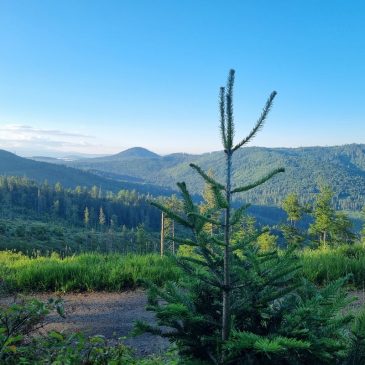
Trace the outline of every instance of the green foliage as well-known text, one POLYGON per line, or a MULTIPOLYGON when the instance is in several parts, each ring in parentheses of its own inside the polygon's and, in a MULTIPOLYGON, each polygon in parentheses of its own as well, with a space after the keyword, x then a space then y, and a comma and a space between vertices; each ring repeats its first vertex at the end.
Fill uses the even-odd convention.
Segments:
POLYGON ((308 204, 305 208, 301 203, 300 204, 298 195, 294 193, 289 193, 285 198, 282 203, 282 207, 287 215, 287 223, 280 224, 279 228, 282 232, 288 247, 293 247, 298 248, 302 247, 306 239, 306 233, 302 232, 297 224, 303 217, 304 213, 310 211, 308 204))
POLYGON ((267 231, 265 232, 263 232, 257 239, 257 244, 261 251, 266 252, 268 252, 277 249, 277 236, 274 235, 267 231))
POLYGON ((55 310, 62 314, 61 302, 50 299, 47 304, 36 300, 17 302, 8 306, 0 307, 0 363, 10 365, 36 365, 51 364, 88 365, 158 365, 162 364, 169 365, 178 365, 170 356, 158 356, 141 359, 134 356, 131 350, 120 342, 111 346, 103 336, 96 336, 88 337, 81 333, 63 333, 52 330, 45 335, 40 336, 36 331, 41 328, 46 315, 55 310))
POLYGON ((365 243, 365 205, 362 210, 363 222, 364 222, 362 227, 361 234, 361 241, 364 245, 365 243))
POLYGON ((112 227, 105 232, 101 232, 98 230, 81 228, 67 225, 56 221, 47 223, 39 221, 21 219, 7 220, 0 219, 0 227, 4 227, 0 235, 0 250, 12 250, 19 251, 32 256, 43 255, 47 255, 53 252, 57 252, 63 256, 68 256, 72 254, 83 252, 113 252, 126 254, 131 253, 148 253, 157 252, 157 245, 159 238, 157 233, 152 233, 143 226, 145 240, 141 246, 140 241, 140 233, 138 227, 135 229, 129 229, 123 225, 120 229, 112 227))
POLYGON ((135 288, 143 285, 144 281, 150 281, 160 286, 167 281, 177 279, 179 275, 179 271, 173 264, 169 258, 161 258, 157 255, 147 255, 143 256, 131 255, 124 256, 115 254, 106 255, 91 253, 68 257, 62 259, 58 256, 30 258, 21 254, 1 251, 0 256, 0 276, 9 291, 61 291, 65 292, 74 291, 95 291, 99 290, 118 291, 135 288))
POLYGON ((319 243, 325 246, 328 244, 332 244, 332 245, 346 242, 351 244, 356 236, 351 232, 352 224, 348 217, 342 213, 337 213, 331 204, 333 193, 329 186, 320 186, 320 192, 316 199, 313 210, 314 223, 309 227, 309 233, 319 237, 319 243))
POLYGON ((339 278, 349 275, 349 284, 350 284, 359 289, 363 289, 365 281, 365 249, 363 245, 359 244, 353 245, 343 245, 332 248, 306 249, 299 253, 304 275, 312 282, 321 285, 323 285, 339 278))
MULTIPOLYGON (((296 259, 291 253, 258 253, 253 247, 247 246, 242 259, 237 256, 233 258, 235 266, 233 281, 241 282, 233 292, 232 305, 232 325, 233 329, 230 339, 223 345, 227 353, 226 364, 304 364, 308 363, 323 364, 340 363, 346 359, 349 344, 347 338, 350 332, 346 326, 350 323, 351 316, 342 316, 340 312, 349 302, 345 293, 341 288, 345 279, 341 279, 320 290, 301 278, 302 273, 299 267, 301 260, 296 259)), ((199 280, 193 277, 184 277, 179 284, 168 283, 163 290, 154 286, 150 292, 149 308, 155 311, 159 325, 168 326, 169 331, 162 331, 158 328, 139 323, 137 327, 141 332, 146 331, 164 336, 178 344, 181 356, 186 359, 193 358, 202 363, 212 363, 218 358, 217 353, 222 345, 220 341, 220 290, 207 281, 213 279, 213 274, 209 274, 209 269, 194 265, 195 273, 202 276, 199 280)))
POLYGON ((333 231, 335 218, 335 210, 331 206, 331 202, 333 194, 332 190, 327 186, 320 186, 320 192, 317 197, 314 208, 313 214, 315 221, 310 228, 310 232, 314 235, 318 234, 320 243, 326 246, 329 234, 333 231))
POLYGON ((365 364, 365 310, 363 307, 362 310, 356 315, 355 320, 352 326, 352 333, 350 339, 350 349, 348 357, 344 365, 350 365, 365 364))
POLYGON ((287 213, 288 219, 292 225, 303 217, 304 209, 301 205, 298 198, 297 194, 293 193, 292 193, 288 195, 287 195, 283 201, 282 203, 282 207, 285 211, 287 213))
POLYGON ((303 248, 303 247, 306 243, 310 244, 313 242, 307 242, 307 234, 294 225, 288 224, 281 224, 279 227, 285 239, 286 243, 289 248, 303 248))
POLYGON ((58 313, 63 316, 63 310, 62 301, 50 299, 48 303, 43 303, 36 300, 26 301, 28 302, 21 301, 4 307, 0 307, 0 362, 8 364, 16 364, 15 358, 22 363, 22 357, 26 354, 27 350, 21 346, 27 339, 28 335, 36 330, 49 312, 56 309, 58 313))

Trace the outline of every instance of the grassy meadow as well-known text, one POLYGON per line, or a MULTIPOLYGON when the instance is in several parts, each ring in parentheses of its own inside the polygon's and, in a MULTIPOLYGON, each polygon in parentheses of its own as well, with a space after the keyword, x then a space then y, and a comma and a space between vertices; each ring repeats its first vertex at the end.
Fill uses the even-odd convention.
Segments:
MULTIPOLYGON (((169 257, 162 258, 156 254, 142 255, 132 255, 89 253, 85 253, 64 258, 59 257, 56 253, 48 256, 29 257, 23 254, 9 251, 0 251, 0 278, 8 291, 38 292, 53 291, 69 292, 76 291, 122 291, 142 286, 144 281, 151 281, 159 285, 169 280, 176 280, 182 274, 169 257)), ((353 246, 345 245, 334 248, 312 250, 308 249, 301 252, 299 256, 304 276, 313 282, 321 286, 331 281, 350 274, 349 285, 354 288, 361 289, 365 288, 365 249, 363 245, 358 244, 353 246)))

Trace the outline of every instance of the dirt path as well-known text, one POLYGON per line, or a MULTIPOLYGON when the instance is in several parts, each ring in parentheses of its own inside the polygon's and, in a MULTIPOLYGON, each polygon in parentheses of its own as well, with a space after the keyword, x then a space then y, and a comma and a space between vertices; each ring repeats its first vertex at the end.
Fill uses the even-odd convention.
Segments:
MULTIPOLYGON (((141 290, 118 293, 99 292, 93 293, 74 293, 60 295, 64 302, 66 318, 64 319, 60 317, 56 314, 52 314, 47 317, 47 323, 43 330, 47 331, 52 329, 60 331, 82 331, 89 335, 94 335, 98 334, 103 335, 112 342, 121 337, 128 336, 133 328, 133 322, 138 319, 146 321, 151 324, 155 323, 154 317, 153 313, 146 311, 145 308, 147 301, 146 294, 141 290)), ((133 338, 127 338, 124 342, 128 345, 134 348, 139 355, 157 354, 167 349, 168 345, 168 341, 159 337, 148 334, 133 338)), ((348 294, 357 297, 356 301, 350 305, 351 309, 356 311, 365 305, 365 291, 353 291, 348 294)), ((33 296, 38 299, 46 301, 48 298, 57 296, 50 294, 38 294, 33 296)), ((12 299, 9 297, 0 301, 9 303, 12 299)))
MULTIPOLYGON (((149 323, 155 323, 153 313, 146 311, 145 308, 147 301, 146 294, 141 290, 120 293, 109 293, 105 292, 89 293, 75 293, 59 295, 64 301, 66 318, 64 319, 56 314, 52 314, 47 317, 46 324, 43 330, 48 331, 52 329, 60 331, 81 331, 89 335, 93 335, 100 334, 113 341, 120 337, 128 336, 133 328, 133 322, 138 319, 146 321, 149 323)), ((124 340, 126 344, 134 348, 138 354, 143 355, 163 352, 168 346, 168 341, 160 337, 147 334, 132 338, 128 338, 124 340)), ((36 294, 35 298, 46 301, 48 298, 56 296, 51 294, 36 294)))

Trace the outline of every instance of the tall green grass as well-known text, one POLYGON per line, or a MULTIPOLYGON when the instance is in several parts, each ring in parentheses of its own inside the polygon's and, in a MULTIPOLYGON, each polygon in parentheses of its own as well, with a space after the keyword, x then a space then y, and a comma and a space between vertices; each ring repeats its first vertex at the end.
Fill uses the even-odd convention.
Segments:
POLYGON ((22 254, 6 251, 0 251, 0 281, 4 282, 6 288, 11 291, 61 291, 65 292, 74 291, 120 291, 135 288, 141 285, 144 280, 148 280, 160 285, 169 280, 177 279, 179 275, 178 270, 169 258, 161 258, 157 255, 130 255, 87 253, 61 259, 57 256, 30 258, 22 254))
MULTIPOLYGON (((62 259, 58 255, 54 254, 49 257, 42 257, 30 258, 22 254, 8 251, 0 251, 0 282, 4 282, 6 288, 11 291, 35 292, 54 291, 68 292, 73 291, 121 291, 141 286, 144 280, 151 281, 159 285, 169 280, 177 280, 182 273, 168 257, 162 258, 155 254, 145 255, 131 255, 88 253, 80 254, 62 259)), ((360 245, 344 245, 336 248, 318 249, 314 250, 308 249, 303 251, 299 254, 304 276, 319 286, 350 274, 349 285, 359 289, 365 289, 365 246, 360 245)))
POLYGON ((349 283, 352 286, 358 289, 365 289, 365 247, 359 243, 355 245, 343 245, 336 248, 325 248, 313 250, 304 250, 300 255, 300 257, 303 268, 304 275, 311 281, 317 284, 322 285, 350 274, 349 283))

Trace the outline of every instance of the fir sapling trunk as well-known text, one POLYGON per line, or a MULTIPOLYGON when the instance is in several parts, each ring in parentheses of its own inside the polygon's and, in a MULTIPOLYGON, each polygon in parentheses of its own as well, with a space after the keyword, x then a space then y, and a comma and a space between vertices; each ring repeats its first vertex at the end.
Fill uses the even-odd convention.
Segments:
POLYGON ((228 150, 226 153, 226 193, 227 207, 225 211, 224 240, 225 240, 224 255, 224 283, 222 303, 222 341, 226 341, 228 339, 230 331, 230 298, 231 286, 230 279, 231 275, 230 270, 230 258, 231 254, 230 243, 230 212, 231 193, 232 155, 232 151, 228 150))

